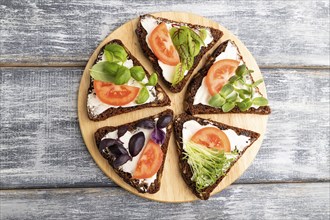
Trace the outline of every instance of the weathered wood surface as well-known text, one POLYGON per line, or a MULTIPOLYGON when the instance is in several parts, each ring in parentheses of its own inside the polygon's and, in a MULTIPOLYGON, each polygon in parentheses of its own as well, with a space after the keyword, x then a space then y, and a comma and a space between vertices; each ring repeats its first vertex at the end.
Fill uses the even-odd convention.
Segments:
MULTIPOLYGON (((1 146, 0 157, 1 178, 0 183, 1 188, 86 187, 114 185, 100 170, 95 164, 88 152, 82 140, 77 119, 77 91, 83 68, 1 68, 0 95, 0 118, 1 122, 0 139, 1 146)), ((267 87, 268 95, 273 112, 270 116, 266 137, 256 159, 248 170, 237 182, 239 183, 329 181, 330 158, 329 149, 329 77, 328 70, 314 70, 262 69, 267 87)))
POLYGON ((241 39, 250 50, 261 66, 329 66, 329 0, 299 0, 281 1, 254 0, 246 1, 242 0, 232 1, 219 0, 215 1, 198 1, 194 0, 172 1, 142 0, 144 1, 122 0, 105 1, 101 0, 92 1, 88 0, 75 1, 67 0, 58 2, 54 0, 46 1, 20 1, 16 0, 10 1, 0 0, 0 22, 1 26, 0 49, 0 65, 45 65, 49 64, 56 65, 84 65, 98 44, 110 33, 124 23, 142 14, 158 11, 189 11, 209 18, 225 26, 241 39))
POLYGON ((0 197, 1 219, 117 219, 202 219, 284 219, 328 219, 329 214, 329 183, 315 183, 311 184, 254 184, 232 185, 217 195, 211 197, 209 201, 197 201, 192 203, 170 204, 154 202, 138 197, 118 188, 63 189, 43 190, 16 190, 0 191, 0 197))

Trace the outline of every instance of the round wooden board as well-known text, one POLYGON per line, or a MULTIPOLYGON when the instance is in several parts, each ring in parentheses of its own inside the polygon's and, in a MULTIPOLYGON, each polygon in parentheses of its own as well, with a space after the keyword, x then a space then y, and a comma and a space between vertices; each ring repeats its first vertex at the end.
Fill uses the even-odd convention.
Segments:
MULTIPOLYGON (((99 128, 106 126, 116 126, 156 114, 168 108, 173 109, 176 115, 183 112, 182 100, 186 91, 186 87, 181 93, 172 93, 160 82, 161 86, 165 89, 172 102, 170 107, 151 108, 139 110, 129 113, 112 117, 104 121, 98 122, 94 122, 88 119, 86 106, 87 98, 87 93, 89 85, 89 70, 93 64, 102 47, 111 40, 116 39, 120 39, 129 50, 142 64, 149 72, 154 72, 150 63, 141 51, 135 31, 138 19, 134 19, 121 26, 113 32, 99 45, 90 58, 83 73, 79 89, 78 100, 78 114, 81 132, 85 143, 90 153, 101 170, 117 184, 130 192, 139 196, 153 200, 164 202, 188 202, 198 199, 192 193, 182 179, 178 165, 178 158, 173 133, 169 143, 160 190, 155 194, 146 194, 138 193, 134 188, 127 184, 117 175, 98 151, 94 138, 94 132, 99 128)), ((253 161, 261 145, 265 133, 268 116, 263 115, 243 114, 209 114, 197 116, 207 118, 224 123, 258 132, 261 136, 244 154, 232 168, 228 174, 217 187, 212 194, 219 192, 239 178, 253 161)), ((255 60, 243 43, 225 28, 215 22, 200 16, 194 14, 182 12, 160 12, 152 15, 167 18, 173 20, 214 27, 223 31, 224 35, 216 46, 228 39, 235 41, 248 67, 254 70, 253 76, 255 80, 262 78, 262 76, 255 60)), ((260 84, 260 90, 266 97, 266 92, 264 84, 260 84)), ((196 70, 203 66, 206 56, 205 56, 196 70)), ((213 51, 214 47, 208 54, 213 51)))

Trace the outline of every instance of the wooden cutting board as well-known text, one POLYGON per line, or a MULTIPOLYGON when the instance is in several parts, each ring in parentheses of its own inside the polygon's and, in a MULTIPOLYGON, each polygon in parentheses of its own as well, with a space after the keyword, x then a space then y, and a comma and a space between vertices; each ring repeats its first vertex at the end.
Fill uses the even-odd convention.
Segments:
MULTIPOLYGON (((136 111, 122 115, 115 116, 100 122, 94 122, 88 119, 86 106, 87 98, 87 93, 89 85, 89 71, 103 46, 110 41, 114 39, 120 39, 129 50, 142 64, 149 72, 154 72, 150 63, 141 51, 135 32, 138 18, 124 24, 109 35, 105 39, 96 49, 90 58, 83 73, 79 89, 78 100, 78 114, 81 132, 85 143, 91 155, 94 159, 96 163, 107 176, 111 178, 114 182, 130 192, 139 196, 153 200, 164 202, 189 202, 197 199, 191 192, 182 179, 178 165, 178 157, 173 134, 170 140, 160 190, 155 194, 143 194, 139 193, 133 188, 127 184, 117 175, 98 151, 94 138, 94 132, 99 128, 105 126, 116 126, 156 114, 168 108, 174 109, 175 114, 183 113, 183 108, 182 101, 186 91, 186 87, 181 93, 172 93, 160 82, 161 86, 165 89, 172 102, 170 107, 149 108, 136 111)), ((228 174, 213 192, 212 194, 218 193, 240 177, 253 161, 261 145, 265 133, 268 116, 263 115, 243 114, 209 114, 197 116, 211 119, 217 121, 258 132, 261 136, 245 153, 232 168, 228 174)), ((203 17, 194 14, 182 12, 160 12, 152 15, 163 17, 168 19, 213 27, 223 31, 224 35, 216 46, 228 39, 235 41, 249 69, 254 70, 253 76, 256 81, 263 77, 254 58, 241 41, 226 29, 217 23, 203 17)), ((260 90, 266 97, 266 92, 264 84, 260 84, 260 90)), ((197 71, 204 63, 206 55, 196 69, 197 71)), ((214 47, 209 53, 213 51, 214 47)))

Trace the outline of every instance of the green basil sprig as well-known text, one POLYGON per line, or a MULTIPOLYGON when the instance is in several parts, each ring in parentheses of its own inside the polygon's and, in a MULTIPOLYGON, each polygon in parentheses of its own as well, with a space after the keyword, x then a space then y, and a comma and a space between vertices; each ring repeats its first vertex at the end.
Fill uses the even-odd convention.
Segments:
POLYGON ((99 62, 93 66, 90 70, 90 74, 93 79, 105 82, 109 82, 113 83, 117 85, 122 85, 127 83, 132 77, 142 85, 142 87, 136 100, 136 104, 141 104, 145 102, 149 99, 149 92, 146 86, 155 86, 158 81, 157 73, 153 73, 149 78, 148 83, 142 83, 143 79, 144 79, 146 74, 144 69, 140 66, 134 66, 129 69, 123 65, 127 60, 128 55, 126 51, 123 46, 113 43, 105 46, 104 51, 105 61, 99 62))
POLYGON ((113 43, 105 46, 104 51, 105 57, 107 61, 114 62, 120 62, 124 63, 127 59, 128 54, 127 53, 125 49, 121 46, 117 44, 113 43))
POLYGON ((129 69, 116 63, 107 61, 103 61, 105 62, 100 62, 94 65, 93 66, 90 70, 90 74, 93 79, 98 80, 105 82, 112 82, 118 85, 120 85, 124 84, 128 82, 131 76, 129 69))
POLYGON ((255 81, 257 82, 252 83, 247 79, 252 71, 247 69, 245 64, 238 66, 235 72, 235 75, 230 78, 227 84, 224 85, 219 93, 212 96, 209 101, 209 105, 217 108, 221 108, 223 112, 228 112, 232 110, 236 106, 242 111, 248 110, 252 105, 259 106, 264 106, 268 105, 268 100, 263 97, 254 97, 255 90, 259 84, 263 82, 262 79, 255 81))
POLYGON ((176 85, 183 79, 185 71, 191 69, 194 63, 194 59, 199 53, 202 45, 205 45, 203 40, 206 36, 206 31, 204 30, 199 31, 199 34, 190 28, 186 26, 182 26, 178 28, 176 27, 171 28, 169 31, 172 41, 175 47, 179 54, 180 60, 181 63, 177 64, 172 82, 172 85, 176 85))

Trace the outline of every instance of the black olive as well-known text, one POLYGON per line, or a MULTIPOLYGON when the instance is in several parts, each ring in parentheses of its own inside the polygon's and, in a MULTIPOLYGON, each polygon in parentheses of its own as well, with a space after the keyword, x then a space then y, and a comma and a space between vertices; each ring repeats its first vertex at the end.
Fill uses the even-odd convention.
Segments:
POLYGON ((131 160, 131 157, 127 154, 122 154, 113 161, 112 164, 114 168, 118 168, 120 166, 124 164, 129 160, 131 160))
POLYGON ((131 156, 134 157, 139 154, 144 145, 145 141, 145 136, 143 132, 138 132, 131 137, 129 141, 129 151, 131 156))
POLYGON ((162 116, 158 119, 157 123, 157 127, 160 128, 165 128, 172 120, 172 115, 165 115, 163 116, 162 116))
POLYGON ((154 120, 150 119, 144 119, 146 120, 142 120, 136 123, 136 126, 139 127, 147 129, 153 129, 155 124, 154 120))

